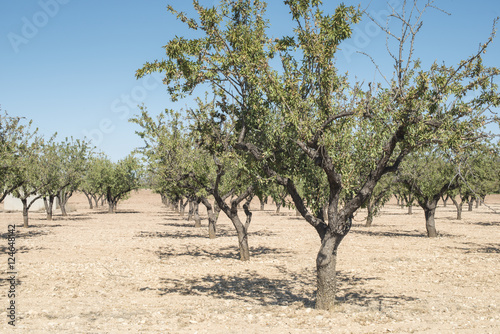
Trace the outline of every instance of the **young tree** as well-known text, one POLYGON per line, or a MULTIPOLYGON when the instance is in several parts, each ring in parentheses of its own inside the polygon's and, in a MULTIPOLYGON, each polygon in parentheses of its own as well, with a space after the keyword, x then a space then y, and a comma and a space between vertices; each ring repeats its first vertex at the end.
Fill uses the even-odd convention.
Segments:
POLYGON ((79 185, 78 189, 82 191, 86 196, 88 200, 90 209, 97 208, 101 199, 105 197, 106 193, 105 186, 105 178, 106 174, 105 170, 109 163, 108 159, 102 154, 91 154, 87 160, 87 166, 85 171, 82 176, 82 181, 79 185))
POLYGON ((218 109, 216 117, 229 125, 238 141, 230 147, 247 153, 261 173, 286 188, 298 210, 308 223, 314 227, 320 238, 320 248, 316 259, 317 275, 317 308, 330 309, 335 304, 337 248, 351 228, 353 215, 366 201, 383 175, 397 170, 404 158, 411 152, 440 142, 442 146, 458 145, 462 142, 476 138, 485 121, 482 113, 491 105, 498 105, 498 97, 493 79, 500 72, 495 68, 485 68, 480 57, 491 41, 491 37, 474 55, 455 66, 433 65, 427 70, 422 70, 420 62, 413 59, 416 34, 421 26, 421 16, 430 3, 421 8, 415 3, 413 7, 391 15, 400 23, 397 36, 390 27, 381 27, 397 45, 390 53, 395 63, 395 74, 386 84, 351 85, 346 74, 342 75, 335 69, 335 55, 340 43, 351 36, 351 25, 359 21, 361 13, 353 7, 340 5, 331 16, 321 10, 321 2, 317 0, 285 0, 291 12, 295 35, 276 39, 270 38, 266 35, 265 2, 255 1, 222 1, 218 8, 204 8, 195 0, 194 5, 200 20, 191 19, 169 7, 171 11, 191 29, 197 30, 199 38, 189 39, 177 37, 165 45, 167 59, 146 64, 137 71, 137 78, 155 72, 163 72, 168 90, 173 100, 184 96, 203 84, 211 85, 218 109), (317 195, 326 184, 328 196, 317 204, 316 215, 310 212, 304 199, 317 195), (293 180, 307 181, 311 179, 323 179, 316 189, 304 187, 304 192, 300 193, 293 180), (327 200, 327 220, 320 209, 327 200), (278 56, 282 63, 277 67, 273 56, 278 56))
POLYGON ((31 131, 31 121, 24 125, 21 117, 11 117, 6 113, 0 113, 0 203, 4 200, 7 195, 17 188, 22 185, 23 181, 20 177, 20 166, 21 158, 30 152, 32 143, 35 139, 36 131, 31 131))
POLYGON ((445 193, 448 193, 458 187, 458 181, 456 177, 456 171, 453 160, 448 157, 441 151, 433 151, 429 152, 417 152, 408 157, 403 164, 402 168, 398 172, 398 181, 405 185, 408 189, 415 197, 418 203, 424 210, 427 234, 428 237, 437 237, 437 233, 435 225, 435 213, 438 202, 445 193))
POLYGON ((392 189, 396 180, 392 177, 386 174, 381 180, 374 189, 374 190, 364 205, 367 209, 367 215, 366 222, 365 226, 368 227, 372 226, 373 218, 378 215, 380 209, 388 202, 392 195, 392 189))
POLYGON ((457 210, 457 218, 459 221, 462 217, 463 204, 468 202, 469 211, 472 211, 472 205, 475 199, 479 201, 488 194, 494 192, 500 182, 497 172, 498 168, 498 152, 490 145, 486 143, 481 145, 477 145, 469 150, 462 161, 458 164, 460 169, 457 172, 457 178, 458 186, 454 191, 450 192, 450 197, 457 210))
POLYGON ((66 204, 69 198, 78 187, 82 179, 82 176, 87 166, 87 159, 90 149, 87 143, 83 141, 70 139, 66 138, 64 141, 57 143, 52 140, 45 145, 40 157, 42 170, 40 176, 44 182, 45 186, 40 191, 44 200, 47 213, 47 219, 52 221, 52 210, 55 197, 59 198, 59 205, 63 216, 67 216, 66 209, 66 204))
POLYGON ((13 196, 21 200, 23 207, 23 224, 25 228, 29 228, 29 218, 28 216, 29 210, 34 202, 42 197, 40 192, 46 184, 47 180, 44 180, 41 176, 43 171, 40 159, 42 148, 44 144, 43 139, 38 138, 32 142, 25 154, 17 159, 15 179, 20 181, 21 185, 12 191, 13 196))
POLYGON ((106 192, 106 198, 109 208, 108 213, 115 213, 119 201, 127 197, 128 194, 133 190, 138 190, 141 184, 140 181, 141 179, 142 167, 138 159, 132 155, 129 155, 116 163, 114 163, 108 160, 104 165, 105 167, 104 171, 105 175, 103 184, 106 192))

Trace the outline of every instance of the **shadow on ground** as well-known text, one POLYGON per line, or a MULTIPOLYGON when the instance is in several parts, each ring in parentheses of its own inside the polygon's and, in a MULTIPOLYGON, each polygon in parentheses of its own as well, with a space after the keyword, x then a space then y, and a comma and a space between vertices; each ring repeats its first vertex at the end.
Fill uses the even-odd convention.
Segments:
POLYGON ((500 226, 500 222, 486 222, 468 221, 456 221, 459 223, 469 225, 489 226, 500 226))
MULTIPOLYGON (((213 259, 223 258, 230 259, 240 259, 238 247, 228 247, 218 248, 216 251, 203 249, 197 246, 186 245, 183 247, 178 248, 168 247, 162 247, 155 253, 161 260, 165 260, 171 257, 184 256, 189 256, 213 259)), ((252 259, 258 258, 269 255, 274 256, 278 254, 283 257, 292 253, 290 251, 283 249, 263 247, 250 247, 250 255, 252 259)))
MULTIPOLYGON (((316 284, 315 273, 306 271, 299 273, 287 271, 285 267, 277 268, 283 272, 283 279, 269 278, 261 276, 255 271, 246 271, 236 276, 214 275, 208 275, 198 278, 181 279, 165 278, 160 278, 160 288, 157 289, 160 295, 176 294, 189 295, 211 296, 217 298, 242 301, 260 304, 264 306, 269 305, 283 306, 298 303, 306 307, 314 307, 315 293, 313 292, 316 284)), ((362 277, 340 273, 337 276, 338 292, 336 297, 338 303, 365 307, 390 308, 404 302, 417 301, 418 298, 402 295, 396 295, 380 294, 373 290, 362 287, 367 281, 380 279, 373 277, 362 277)), ((150 288, 141 288, 145 290, 150 288)))
POLYGON ((376 290, 363 288, 363 284, 369 281, 376 280, 381 280, 380 278, 372 277, 362 277, 344 273, 337 273, 337 283, 338 291, 336 299, 339 303, 359 306, 376 308, 380 311, 384 308, 391 308, 403 302, 415 301, 419 298, 403 295, 391 295, 378 293, 376 290))
MULTIPOLYGON (((413 231, 391 232, 381 231, 374 231, 360 230, 352 229, 349 233, 355 234, 372 236, 385 237, 404 237, 423 238, 427 238, 427 235, 421 231, 417 230, 413 231)), ((454 234, 440 233, 438 230, 438 237, 460 237, 461 235, 454 234)))
POLYGON ((488 244, 481 244, 469 242, 466 242, 462 244, 465 247, 454 247, 452 248, 460 250, 467 254, 482 253, 489 254, 487 253, 494 254, 494 253, 499 254, 500 252, 500 244, 496 244, 492 243, 488 244))
MULTIPOLYGON (((161 224, 162 225, 169 226, 186 228, 186 230, 178 231, 168 231, 160 232, 156 231, 152 232, 146 231, 141 231, 133 237, 158 238, 172 238, 176 239, 199 238, 208 238, 207 226, 203 226, 199 228, 194 228, 194 222, 191 223, 186 221, 186 223, 180 224, 175 223, 171 223, 161 224)), ((236 231, 233 229, 225 229, 219 228, 216 233, 217 237, 236 237, 236 231)), ((263 237, 273 236, 277 234, 267 230, 262 230, 253 232, 250 230, 248 234, 251 238, 252 236, 263 237)))
POLYGON ((214 275, 208 275, 199 278, 182 280, 161 278, 158 293, 161 295, 167 295, 172 293, 186 295, 201 295, 230 300, 238 300, 265 305, 287 305, 298 302, 308 307, 313 307, 313 294, 301 291, 300 286, 304 284, 312 284, 310 278, 302 277, 302 275, 296 275, 295 280, 287 279, 271 279, 260 276, 256 271, 247 271, 236 276, 214 275))
MULTIPOLYGON (((30 224, 28 228, 24 228, 22 224, 16 226, 15 236, 16 240, 24 238, 28 238, 40 236, 47 235, 51 233, 51 231, 47 229, 64 226, 59 224, 35 224, 31 225, 30 224)), ((0 234, 0 239, 7 239, 9 236, 8 232, 0 234)))

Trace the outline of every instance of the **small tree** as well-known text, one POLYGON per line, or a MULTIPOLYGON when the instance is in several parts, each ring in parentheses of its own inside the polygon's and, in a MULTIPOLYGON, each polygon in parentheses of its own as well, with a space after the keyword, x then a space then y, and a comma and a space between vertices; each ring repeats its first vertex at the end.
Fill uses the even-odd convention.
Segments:
POLYGON ((73 191, 77 189, 82 179, 82 176, 87 166, 86 163, 89 151, 90 150, 88 144, 79 140, 69 140, 67 137, 63 142, 57 143, 52 140, 45 147, 40 157, 42 170, 40 176, 44 182, 45 186, 40 190, 43 197, 47 213, 47 219, 52 221, 52 210, 55 197, 59 198, 59 205, 63 216, 67 215, 66 210, 66 204, 73 191))
POLYGON ((438 202, 444 194, 449 192, 458 187, 458 183, 453 161, 442 152, 438 151, 414 153, 405 161, 401 169, 398 173, 398 180, 407 187, 409 191, 414 195, 418 203, 424 210, 427 234, 428 237, 437 237, 437 233, 435 225, 435 213, 438 202))
POLYGON ((380 209, 388 202, 392 195, 392 188, 395 181, 393 177, 385 175, 375 188, 373 192, 367 200, 365 204, 367 211, 367 215, 366 222, 365 226, 368 227, 372 226, 373 218, 378 215, 380 209))
POLYGON ((38 138, 30 144, 29 148, 21 158, 20 156, 17 160, 16 172, 15 179, 20 181, 21 185, 12 191, 13 196, 21 200, 23 207, 23 220, 25 229, 29 227, 29 223, 28 212, 34 202, 42 197, 40 192, 46 185, 47 180, 44 180, 41 176, 43 171, 40 159, 43 143, 43 139, 38 138))
POLYGON ((24 125, 21 117, 11 117, 6 113, 0 113, 0 202, 2 202, 6 196, 21 185, 24 181, 21 176, 20 170, 22 157, 30 153, 32 146, 32 142, 38 140, 35 138, 36 130, 31 132, 31 121, 24 125))
POLYGON ((138 159, 132 155, 130 155, 114 164, 110 161, 105 162, 105 167, 104 172, 105 174, 103 182, 106 193, 106 198, 109 208, 108 213, 115 213, 119 201, 125 198, 133 190, 140 189, 142 168, 138 159))

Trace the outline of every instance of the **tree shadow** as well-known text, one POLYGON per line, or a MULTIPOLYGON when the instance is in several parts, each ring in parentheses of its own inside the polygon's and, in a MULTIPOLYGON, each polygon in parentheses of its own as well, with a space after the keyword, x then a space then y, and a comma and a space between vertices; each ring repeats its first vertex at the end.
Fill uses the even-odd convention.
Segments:
POLYGON ((306 289, 300 289, 300 285, 305 284, 312 284, 312 281, 303 282, 298 274, 295 279, 272 279, 261 276, 256 271, 246 271, 237 276, 215 275, 208 275, 198 278, 182 280, 183 279, 164 278, 160 278, 161 287, 157 289, 160 296, 171 294, 211 296, 217 298, 229 300, 236 300, 265 305, 281 305, 283 306, 298 302, 307 307, 314 307, 313 294, 303 291, 306 289))
MULTIPOLYGON (((15 246, 16 251, 15 254, 22 253, 26 253, 29 251, 34 249, 39 250, 45 249, 46 248, 40 247, 32 248, 24 246, 20 246, 20 247, 15 246)), ((7 254, 9 251, 9 247, 7 246, 0 246, 0 254, 7 254)))
MULTIPOLYGON (((9 282, 8 278, 0 278, 0 287, 6 286, 10 286, 10 280, 9 282)), ((18 286, 22 285, 22 281, 20 279, 16 279, 15 282, 16 284, 14 285, 18 286)))
MULTIPOLYGON (((226 258, 227 259, 239 259, 239 249, 234 246, 219 248, 216 251, 203 249, 197 246, 190 245, 186 245, 182 248, 164 247, 160 247, 158 251, 154 253, 162 260, 165 260, 171 257, 184 256, 189 256, 210 259, 226 258)), ((281 256, 291 255, 290 251, 283 249, 265 247, 261 246, 259 247, 250 247, 250 257, 253 259, 263 257, 269 255, 275 256, 277 253, 281 256)))
POLYGON ((132 210, 117 210, 113 213, 109 213, 107 209, 106 210, 94 211, 90 212, 89 215, 94 215, 107 214, 111 215, 118 214, 137 214, 141 213, 140 211, 132 210))
POLYGON ((338 272, 337 277, 338 292, 336 298, 337 302, 344 304, 355 305, 365 307, 375 307, 381 309, 382 307, 387 308, 393 307, 399 304, 400 302, 417 301, 419 298, 402 295, 398 295, 382 294, 372 289, 365 289, 362 285, 371 280, 381 280, 380 278, 374 277, 362 277, 354 275, 338 272))
MULTIPOLYGON (((14 235, 16 239, 36 237, 39 236, 47 235, 51 233, 49 230, 44 229, 40 230, 42 228, 51 228, 64 226, 59 224, 35 224, 29 225, 28 229, 24 228, 22 224, 20 225, 16 225, 16 229, 14 235)), ((0 239, 6 239, 11 235, 8 233, 0 233, 0 239)))
MULTIPOLYGON (((399 232, 375 231, 355 230, 351 230, 350 233, 355 234, 384 237, 403 237, 424 238, 428 238, 426 234, 421 232, 421 231, 416 230, 412 232, 399 232)), ((455 237, 459 237, 460 235, 449 234, 445 233, 438 232, 438 237, 448 237, 446 238, 455 237)))
POLYGON ((452 248, 460 250, 467 254, 481 253, 486 254, 500 254, 500 244, 491 243, 487 244, 481 244, 469 242, 466 242, 462 244, 466 247, 449 247, 447 248, 452 248))
MULTIPOLYGON (((231 276, 221 275, 208 275, 198 278, 181 279, 167 278, 160 278, 160 286, 157 290, 160 295, 176 294, 187 295, 210 296, 221 299, 236 300, 253 303, 257 303, 264 306, 285 306, 298 303, 305 307, 315 307, 315 292, 313 292, 316 282, 315 273, 304 270, 300 273, 289 271, 282 266, 275 267, 281 272, 285 278, 279 279, 264 277, 253 271, 248 270, 240 274, 231 276)), ((381 279, 374 277, 362 277, 338 272, 337 277, 338 290, 336 299, 338 303, 366 307, 391 308, 403 302, 415 301, 419 299, 411 296, 383 294, 362 287, 367 281, 381 279)), ((151 288, 143 288, 139 290, 145 290, 151 288)))
MULTIPOLYGON (((141 231, 133 237, 158 238, 188 239, 191 238, 208 238, 207 226, 203 226, 196 229, 193 224, 186 224, 166 223, 161 225, 177 227, 189 228, 189 230, 175 231, 165 231, 161 232, 157 231, 141 231)), ((216 234, 217 238, 226 237, 236 237, 237 235, 235 229, 226 229, 218 228, 216 234)), ((249 237, 264 237, 273 236, 277 234, 271 231, 265 230, 262 230, 253 232, 251 230, 248 234, 249 237)))
POLYGON ((56 221, 60 222, 67 221, 85 221, 93 219, 88 215, 81 215, 75 216, 77 215, 73 215, 63 216, 59 215, 57 216, 53 216, 53 217, 52 221, 56 221))
POLYGON ((500 222, 477 222, 475 221, 471 222, 467 222, 459 221, 459 223, 464 224, 471 225, 488 226, 500 226, 500 222))

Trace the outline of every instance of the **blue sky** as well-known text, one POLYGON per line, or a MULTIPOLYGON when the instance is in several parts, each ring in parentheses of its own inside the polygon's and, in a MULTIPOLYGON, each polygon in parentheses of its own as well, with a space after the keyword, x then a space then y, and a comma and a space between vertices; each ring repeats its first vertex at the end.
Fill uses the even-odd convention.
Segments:
MULTIPOLYGON (((190 100, 172 104, 158 75, 136 81, 135 72, 144 62, 163 58, 163 46, 176 35, 184 35, 187 31, 165 8, 170 3, 177 9, 193 13, 190 1, 149 0, 145 1, 91 0, 5 0, 0 2, 0 107, 11 115, 25 117, 32 120, 41 133, 48 137, 57 132, 60 139, 65 137, 90 138, 97 147, 116 161, 143 143, 134 132, 138 128, 127 120, 139 111, 136 105, 144 103, 154 115, 166 108, 179 109, 190 104, 190 100)), ((463 1, 441 0, 436 5, 453 15, 449 16, 433 10, 425 16, 423 27, 416 46, 416 56, 422 59, 424 65, 436 61, 454 64, 476 51, 480 42, 484 42, 490 34, 494 17, 500 16, 500 2, 492 0, 463 1)), ((344 44, 338 58, 338 67, 365 81, 381 80, 370 60, 355 51, 368 52, 390 76, 391 69, 385 49, 385 35, 365 19, 355 29, 354 38, 344 44)), ((268 12, 272 27, 271 33, 277 35, 290 29, 289 13, 280 1, 270 1, 268 12)), ((390 4, 397 7, 403 0, 378 1, 373 0, 360 2, 374 16, 384 19, 390 4)), ((488 66, 500 66, 500 36, 497 36, 484 59, 488 66)), ((326 11, 333 11, 339 1, 324 1, 326 11)), ((201 0, 202 5, 214 5, 217 1, 201 0)))

